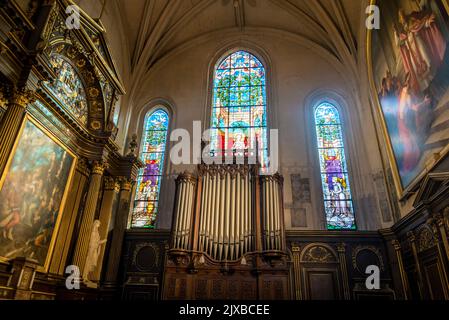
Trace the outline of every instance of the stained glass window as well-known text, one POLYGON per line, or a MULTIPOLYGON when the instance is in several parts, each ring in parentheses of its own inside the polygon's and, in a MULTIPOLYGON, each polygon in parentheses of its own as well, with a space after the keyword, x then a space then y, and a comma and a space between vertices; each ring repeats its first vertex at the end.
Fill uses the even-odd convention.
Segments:
POLYGON ((52 54, 50 57, 50 62, 52 67, 56 73, 56 77, 53 82, 47 85, 49 88, 64 105, 67 110, 77 119, 83 124, 87 124, 88 116, 88 111, 86 93, 80 78, 70 63, 65 58, 58 54, 52 54))
POLYGON ((163 172, 169 122, 169 116, 166 111, 159 109, 146 115, 144 126, 144 132, 141 145, 141 158, 145 164, 144 168, 140 170, 137 182, 137 187, 131 226, 134 228, 154 228, 158 211, 159 196, 163 172))
POLYGON ((253 55, 245 51, 237 51, 224 58, 218 65, 215 71, 211 125, 212 134, 211 139, 211 151, 213 156, 219 155, 234 150, 238 153, 243 153, 247 155, 255 150, 257 141, 259 152, 259 158, 264 168, 267 163, 267 131, 266 108, 266 77, 264 65, 253 55))
POLYGON ((355 218, 349 179, 343 139, 343 131, 339 113, 336 107, 329 103, 322 103, 315 109, 315 119, 318 147, 321 176, 327 226, 328 230, 352 230, 356 229, 355 218))

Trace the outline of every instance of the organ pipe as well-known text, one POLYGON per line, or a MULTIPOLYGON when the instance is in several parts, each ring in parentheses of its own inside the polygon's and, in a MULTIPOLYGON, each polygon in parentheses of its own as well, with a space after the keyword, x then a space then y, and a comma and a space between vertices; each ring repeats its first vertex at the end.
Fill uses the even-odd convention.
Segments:
POLYGON ((282 179, 280 175, 268 176, 259 176, 257 171, 247 164, 239 164, 211 165, 201 164, 198 173, 201 179, 201 184, 198 188, 197 178, 187 173, 180 175, 177 180, 177 187, 175 213, 175 218, 173 224, 173 249, 189 251, 192 247, 216 261, 238 261, 247 254, 255 251, 257 224, 262 231, 257 238, 262 243, 262 247, 256 250, 271 251, 284 250, 283 246, 284 240, 282 221, 282 179), (256 190, 260 190, 260 197, 255 195, 256 190), (193 228, 196 220, 197 228, 193 228), (256 199, 261 202, 256 205, 256 199))

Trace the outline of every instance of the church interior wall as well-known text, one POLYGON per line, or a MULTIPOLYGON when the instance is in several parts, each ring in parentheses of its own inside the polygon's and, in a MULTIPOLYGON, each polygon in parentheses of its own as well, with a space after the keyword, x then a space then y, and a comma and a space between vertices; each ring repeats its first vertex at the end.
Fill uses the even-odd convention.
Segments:
MULTIPOLYGON (((447 156, 439 158, 436 167, 430 166, 416 186, 406 194, 397 194, 392 159, 388 155, 388 137, 383 132, 370 80, 366 72, 368 62, 362 4, 350 5, 347 0, 331 8, 339 18, 334 22, 318 1, 303 8, 275 0, 259 1, 244 13, 222 1, 176 1, 171 7, 154 0, 151 8, 134 1, 133 9, 125 12, 120 1, 75 1, 83 9, 81 29, 68 29, 64 23, 66 0, 44 1, 39 7, 14 6, 11 1, 0 8, 0 196, 8 199, 0 202, 0 299, 33 300, 59 299, 108 300, 206 299, 215 296, 230 299, 239 287, 239 299, 323 299, 356 300, 367 298, 396 300, 419 299, 449 300, 449 182, 447 156), (216 170, 195 164, 172 164, 169 154, 176 141, 167 142, 155 228, 132 228, 131 223, 139 171, 146 165, 139 155, 147 112, 162 108, 169 117, 168 135, 177 129, 186 129, 192 137, 194 121, 201 121, 203 130, 210 126, 214 69, 219 60, 236 50, 246 50, 263 62, 267 76, 267 128, 279 130, 279 174, 260 176, 243 165, 238 174, 248 177, 248 192, 255 205, 251 212, 254 221, 246 237, 255 239, 247 253, 228 263, 226 253, 224 261, 198 250, 203 231, 198 229, 202 203, 216 170), (328 230, 325 216, 313 111, 321 102, 331 102, 340 113, 357 227, 353 230, 328 230), (55 152, 44 161, 50 170, 38 166, 24 193, 30 196, 16 205, 19 172, 39 165, 39 161, 20 168, 13 165, 22 153, 23 135, 32 127, 37 139, 55 152), (364 288, 364 269, 370 264, 380 265, 382 288, 373 293, 364 288), (81 290, 66 290, 66 280, 72 266, 76 266, 81 280, 81 290), (36 187, 43 184, 45 172, 55 172, 55 181, 61 177, 67 169, 65 186, 47 183, 54 191, 36 187), (231 17, 222 14, 224 8, 235 10, 231 17), (73 161, 69 171, 66 162, 71 156, 73 161), (66 160, 57 161, 58 150, 66 160)), ((235 167, 221 167, 220 178, 227 183, 234 183, 235 167)), ((374 72, 385 72, 385 66, 373 64, 374 72)))

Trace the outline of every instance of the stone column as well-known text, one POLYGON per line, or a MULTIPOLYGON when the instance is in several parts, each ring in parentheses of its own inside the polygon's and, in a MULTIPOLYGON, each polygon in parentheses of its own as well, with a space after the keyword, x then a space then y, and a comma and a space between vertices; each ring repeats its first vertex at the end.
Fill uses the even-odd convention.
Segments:
POLYGON ((114 285, 117 280, 118 272, 121 258, 122 248, 125 230, 127 226, 128 217, 130 213, 130 200, 134 183, 133 180, 124 178, 121 182, 120 194, 117 214, 116 215, 112 239, 108 257, 107 271, 105 281, 109 285, 114 285))
POLYGON ((83 272, 88 252, 90 238, 99 196, 103 174, 106 167, 105 163, 101 161, 95 161, 93 165, 89 187, 82 217, 73 259, 73 265, 79 266, 80 274, 83 274, 83 272))
MULTIPOLYGON (((110 177, 106 177, 104 184, 104 191, 101 206, 99 219, 101 223, 99 229, 100 239, 103 240, 108 238, 108 233, 112 220, 114 205, 117 200, 117 196, 120 191, 120 184, 114 178, 110 177)), ((100 253, 99 253, 97 266, 92 280, 97 282, 100 281, 103 264, 103 260, 107 242, 100 246, 100 253)))
POLYGON ((5 113, 2 117, 0 123, 0 176, 4 171, 12 149, 16 140, 21 127, 25 118, 27 105, 33 101, 33 95, 31 91, 19 90, 15 89, 7 95, 7 108, 5 113))

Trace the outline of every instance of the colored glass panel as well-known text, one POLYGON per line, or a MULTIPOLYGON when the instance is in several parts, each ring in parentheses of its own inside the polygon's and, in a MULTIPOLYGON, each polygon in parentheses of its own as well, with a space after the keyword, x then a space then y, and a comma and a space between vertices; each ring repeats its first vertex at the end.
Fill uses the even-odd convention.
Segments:
POLYGON ((343 131, 338 110, 332 105, 328 103, 323 103, 316 108, 315 115, 315 119, 322 185, 327 225, 328 230, 356 230, 355 218, 346 159, 343 140, 343 131))
POLYGON ((169 121, 169 115, 163 110, 159 109, 146 116, 144 124, 144 134, 142 140, 141 157, 145 167, 140 170, 137 182, 137 187, 131 226, 134 228, 154 228, 156 221, 158 209, 158 203, 163 172, 169 121))
POLYGON ((266 90, 266 76, 264 66, 256 57, 245 51, 237 51, 222 60, 215 71, 214 80, 213 103, 211 126, 211 154, 221 154, 221 150, 245 150, 245 152, 252 152, 248 149, 255 148, 256 138, 259 144, 259 158, 264 168, 267 164, 268 154, 267 149, 266 90))
POLYGON ((65 58, 58 54, 52 54, 50 57, 50 62, 53 69, 56 73, 56 77, 52 83, 46 83, 47 86, 63 104, 66 109, 77 119, 86 126, 88 118, 88 111, 86 93, 80 77, 78 75, 73 67, 65 58))

